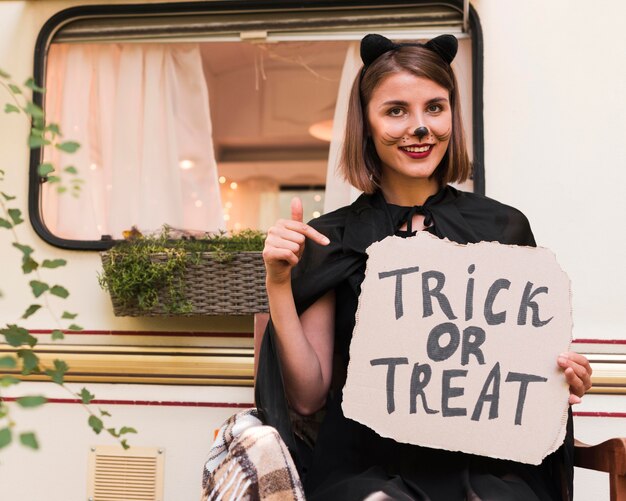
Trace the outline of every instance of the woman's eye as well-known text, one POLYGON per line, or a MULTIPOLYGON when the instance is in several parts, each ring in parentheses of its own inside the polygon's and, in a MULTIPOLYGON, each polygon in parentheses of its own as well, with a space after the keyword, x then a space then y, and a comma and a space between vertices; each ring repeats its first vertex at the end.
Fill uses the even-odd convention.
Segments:
POLYGON ((431 113, 437 113, 442 111, 442 106, 439 104, 432 104, 428 106, 427 111, 431 113))
POLYGON ((391 116, 401 116, 403 113, 403 109, 401 108, 393 108, 389 110, 388 114, 391 116))

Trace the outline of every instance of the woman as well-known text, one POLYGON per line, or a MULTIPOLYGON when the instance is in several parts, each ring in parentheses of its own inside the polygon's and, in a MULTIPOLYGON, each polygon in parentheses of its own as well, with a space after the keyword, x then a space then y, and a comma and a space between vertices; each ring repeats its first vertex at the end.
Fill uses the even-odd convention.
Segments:
MULTIPOLYGON (((450 65, 457 51, 457 39, 447 34, 424 44, 396 44, 378 35, 367 35, 360 44, 364 66, 352 89, 341 168, 347 180, 365 193, 354 203, 304 225, 300 201, 292 201, 292 219, 279 221, 269 230, 264 252, 271 321, 262 345, 257 383, 257 404, 267 424, 276 427, 295 457, 309 499, 332 500, 388 499, 451 500, 552 500, 572 497, 572 443, 571 416, 565 444, 538 467, 512 462, 397 443, 381 437, 367 427, 344 417, 340 405, 358 296, 364 272, 367 246, 390 235, 410 236, 421 230, 461 243, 484 241, 535 246, 534 238, 524 214, 488 198, 455 190, 447 184, 467 180, 470 170, 462 129, 457 84, 450 65), (294 426, 289 415, 310 415, 325 407, 326 411, 314 446, 311 450, 298 418, 294 426)), ((555 361, 563 370, 571 392, 570 403, 577 403, 590 386, 591 367, 583 356, 567 352, 555 361)))

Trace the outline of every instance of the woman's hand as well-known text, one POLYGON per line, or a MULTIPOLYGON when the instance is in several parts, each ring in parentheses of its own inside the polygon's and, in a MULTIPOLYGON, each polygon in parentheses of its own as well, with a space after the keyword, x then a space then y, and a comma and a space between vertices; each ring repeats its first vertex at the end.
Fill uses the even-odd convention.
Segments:
POLYGON ((291 280, 291 270, 300 260, 304 247, 305 241, 307 237, 321 245, 329 245, 329 239, 311 227, 303 222, 303 214, 302 203, 299 198, 294 197, 291 202, 291 220, 280 219, 268 231, 263 252, 263 257, 266 269, 266 283, 281 284, 291 280))
POLYGON ((591 379, 592 369, 586 357, 574 352, 561 353, 557 359, 557 364, 563 369, 570 391, 569 404, 577 404, 581 402, 583 395, 592 387, 591 379))

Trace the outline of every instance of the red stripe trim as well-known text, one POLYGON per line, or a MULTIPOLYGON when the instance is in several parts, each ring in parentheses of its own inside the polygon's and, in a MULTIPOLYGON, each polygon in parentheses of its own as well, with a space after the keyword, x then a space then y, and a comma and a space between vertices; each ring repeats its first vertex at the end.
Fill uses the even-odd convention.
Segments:
MULTIPOLYGON (((105 335, 128 336, 160 336, 183 337, 220 337, 243 338, 252 338, 254 333, 238 332, 208 332, 192 331, 188 332, 180 331, 117 331, 95 330, 69 331, 64 330, 65 335, 105 335)), ((32 334, 46 335, 51 334, 53 330, 47 329, 36 329, 28 331, 32 334)))
MULTIPOLYGON (((154 406, 187 407, 200 407, 223 408, 247 408, 254 407, 253 403, 212 402, 195 402, 171 401, 129 400, 95 399, 89 403, 103 405, 131 405, 154 406)), ((79 404, 82 400, 76 399, 50 398, 46 403, 63 404, 79 404)), ((18 397, 2 397, 0 400, 7 402, 14 402, 18 397)))
POLYGON ((621 418, 626 418, 626 412, 599 412, 581 411, 577 411, 572 414, 577 417, 600 417, 621 418))
MULTIPOLYGON (((186 407, 232 408, 248 408, 256 406, 252 403, 213 402, 195 402, 173 401, 126 400, 100 399, 93 399, 90 404, 109 405, 132 405, 155 406, 186 407)), ((626 418, 626 412, 602 412, 576 411, 572 414, 577 417, 596 417, 619 418, 626 418)), ((63 404, 78 404, 82 402, 78 399, 49 398, 46 403, 63 404)), ((7 402, 14 402, 18 397, 2 397, 0 400, 7 402)))
MULTIPOLYGON (((249 338, 253 337, 253 332, 213 332, 191 331, 187 332, 183 331, 129 331, 97 330, 67 331, 63 330, 66 335, 105 335, 128 336, 153 336, 186 337, 221 337, 244 338, 249 338)), ((575 344, 599 344, 626 345, 626 339, 591 339, 582 338, 571 340, 575 344)), ((32 334, 48 335, 52 333, 53 329, 34 329, 29 331, 32 334)))
POLYGON ((583 339, 574 339, 571 343, 590 344, 615 344, 619 345, 623 344, 626 345, 626 339, 587 339, 581 338, 583 339))

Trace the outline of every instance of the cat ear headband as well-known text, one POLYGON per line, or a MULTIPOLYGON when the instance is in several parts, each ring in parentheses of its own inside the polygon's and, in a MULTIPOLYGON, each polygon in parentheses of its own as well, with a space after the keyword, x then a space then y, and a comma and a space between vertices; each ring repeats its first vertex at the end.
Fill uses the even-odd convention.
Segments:
POLYGON ((374 34, 368 34, 362 39, 360 47, 360 53, 365 69, 380 56, 385 53, 399 48, 405 46, 411 46, 424 47, 436 53, 449 65, 453 61, 458 49, 458 40, 452 35, 441 35, 431 40, 424 44, 414 43, 408 43, 398 44, 393 42, 382 35, 374 34))

